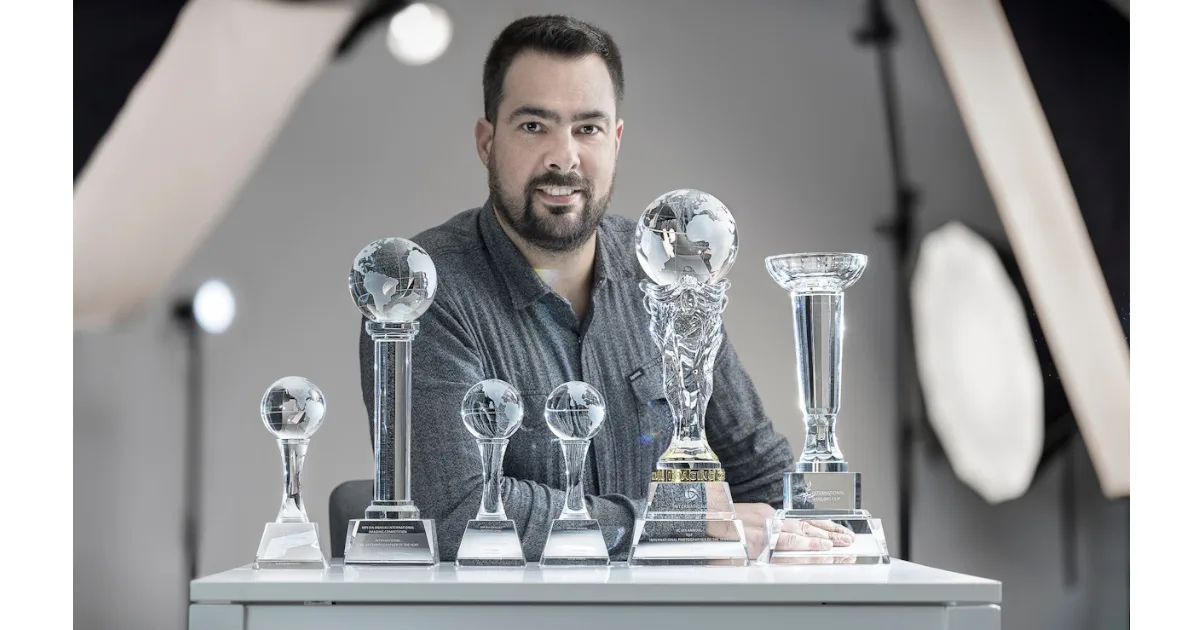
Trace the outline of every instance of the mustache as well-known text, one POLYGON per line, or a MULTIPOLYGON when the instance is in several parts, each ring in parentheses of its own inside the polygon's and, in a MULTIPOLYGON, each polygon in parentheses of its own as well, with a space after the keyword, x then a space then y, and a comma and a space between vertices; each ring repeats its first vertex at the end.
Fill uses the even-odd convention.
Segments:
POLYGON ((526 187, 526 192, 531 195, 537 187, 544 186, 571 187, 582 190, 586 196, 590 196, 592 192, 592 186, 590 182, 581 175, 577 173, 564 173, 556 171, 549 171, 533 178, 529 181, 526 187))

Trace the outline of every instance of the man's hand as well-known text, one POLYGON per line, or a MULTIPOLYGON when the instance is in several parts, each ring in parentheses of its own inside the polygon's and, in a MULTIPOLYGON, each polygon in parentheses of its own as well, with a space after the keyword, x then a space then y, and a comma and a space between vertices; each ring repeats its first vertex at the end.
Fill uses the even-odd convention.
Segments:
MULTIPOLYGON (((848 529, 827 520, 804 521, 800 520, 784 520, 776 549, 796 551, 819 551, 848 546, 854 542, 854 534, 848 529)), ((776 510, 769 505, 761 503, 734 503, 736 518, 742 520, 751 558, 757 558, 769 542, 766 529, 766 520, 774 517, 776 510)))

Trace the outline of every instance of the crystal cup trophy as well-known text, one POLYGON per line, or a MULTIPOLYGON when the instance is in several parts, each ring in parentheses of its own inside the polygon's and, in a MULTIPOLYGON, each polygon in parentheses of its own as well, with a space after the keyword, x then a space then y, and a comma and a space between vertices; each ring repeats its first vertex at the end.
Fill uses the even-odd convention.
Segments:
POLYGON ((484 483, 480 506, 475 518, 468 521, 457 552, 456 565, 462 567, 523 567, 526 563, 515 522, 506 516, 502 499, 502 463, 510 436, 520 428, 523 416, 523 405, 519 392, 506 381, 489 379, 480 382, 470 388, 464 397, 461 407, 462 422, 477 441, 484 472, 484 483))
POLYGON ((585 503, 582 475, 591 439, 598 433, 605 419, 606 408, 603 397, 595 388, 585 382, 571 381, 560 385, 550 393, 545 404, 544 417, 548 427, 558 439, 565 460, 566 498, 562 512, 552 523, 540 560, 541 566, 608 566, 610 562, 608 551, 598 522, 590 516, 585 503))
POLYGON ((367 319, 365 329, 374 342, 374 495, 363 519, 350 520, 344 554, 346 564, 437 565, 439 557, 435 526, 433 520, 421 518, 419 509, 411 499, 410 474, 411 428, 411 344, 420 329, 416 320, 431 306, 437 287, 437 275, 431 257, 415 243, 401 238, 386 238, 369 243, 356 257, 349 278, 349 288, 356 305, 367 319))
POLYGON ((253 569, 324 569, 329 566, 320 547, 318 525, 309 521, 301 496, 301 472, 309 441, 322 424, 326 409, 325 399, 321 391, 309 380, 296 376, 280 378, 270 386, 261 400, 260 411, 263 422, 269 432, 276 438, 282 456, 283 472, 283 496, 276 520, 266 524, 253 565, 253 569))
POLYGON ((720 318, 727 303, 728 275, 738 252, 736 224, 729 210, 716 198, 699 190, 685 189, 665 193, 649 205, 641 217, 635 231, 638 260, 649 279, 641 283, 651 321, 650 332, 662 355, 664 393, 674 419, 673 438, 652 472, 646 512, 636 523, 629 565, 746 565, 750 561, 742 522, 736 518, 732 497, 721 463, 705 439, 704 416, 712 393, 714 361, 724 337, 720 318))
POLYGON ((850 471, 839 447, 835 432, 840 403, 843 337, 844 292, 865 273, 867 256, 850 253, 801 253, 768 257, 764 263, 771 277, 790 294, 793 310, 798 383, 804 406, 805 437, 803 451, 792 469, 784 474, 783 508, 767 523, 768 543, 761 559, 773 563, 826 563, 868 564, 889 563, 889 558, 882 523, 861 506, 861 473, 850 471), (813 520, 833 521, 855 533, 855 541, 848 547, 835 547, 825 550, 791 550, 780 544, 780 532, 800 530, 813 520))

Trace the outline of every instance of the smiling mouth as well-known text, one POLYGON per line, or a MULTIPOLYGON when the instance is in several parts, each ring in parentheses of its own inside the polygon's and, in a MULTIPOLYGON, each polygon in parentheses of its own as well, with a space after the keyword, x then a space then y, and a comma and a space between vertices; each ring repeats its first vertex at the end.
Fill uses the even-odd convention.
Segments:
POLYGON ((580 194, 580 190, 572 187, 562 187, 548 186, 546 187, 540 187, 537 189, 541 197, 547 202, 553 204, 565 204, 570 203, 577 199, 580 194))

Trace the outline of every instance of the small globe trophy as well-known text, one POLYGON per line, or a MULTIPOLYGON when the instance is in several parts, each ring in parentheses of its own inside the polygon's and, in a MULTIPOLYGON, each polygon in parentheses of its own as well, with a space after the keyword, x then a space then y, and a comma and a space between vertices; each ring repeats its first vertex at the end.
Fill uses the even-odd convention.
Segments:
POLYGON ((861 507, 861 473, 850 471, 838 444, 835 427, 840 405, 843 339, 844 294, 864 273, 867 263, 866 255, 850 253, 802 253, 772 256, 765 260, 766 268, 773 279, 791 295, 798 383, 804 407, 805 437, 803 450, 792 470, 785 472, 783 506, 767 523, 768 543, 759 559, 774 564, 828 563, 845 564, 877 564, 890 562, 882 523, 861 507), (856 536, 851 546, 818 551, 776 549, 784 523, 790 521, 830 520, 850 529, 856 536))
POLYGON ((716 198, 699 190, 683 189, 669 192, 654 200, 642 214, 636 229, 637 256, 648 279, 641 283, 651 321, 650 331, 662 355, 664 393, 674 419, 673 438, 653 470, 644 517, 636 521, 629 565, 721 565, 742 566, 750 563, 742 522, 736 518, 732 496, 721 463, 706 440, 704 418, 713 387, 713 369, 718 350, 724 339, 721 316, 727 303, 728 275, 738 251, 737 227, 731 212, 716 198))
POLYGON ((417 320, 433 302, 437 287, 437 275, 431 257, 415 243, 401 238, 385 238, 370 243, 357 255, 349 276, 349 288, 356 305, 367 319, 365 329, 374 342, 374 496, 363 517, 349 522, 344 556, 346 564, 437 565, 439 558, 435 524, 431 519, 422 519, 418 508, 411 499, 411 344, 419 330, 417 320))
POLYGON ((477 442, 483 466, 484 480, 481 502, 476 517, 468 522, 457 552, 456 565, 460 567, 523 567, 526 563, 520 538, 514 521, 506 516, 502 500, 503 458, 511 435, 520 428, 523 416, 523 405, 519 392, 506 381, 489 379, 480 382, 470 388, 463 398, 461 409, 462 421, 477 442))
POLYGON ((566 499, 560 516, 552 522, 540 562, 541 566, 609 566, 610 558, 598 521, 591 517, 586 507, 582 476, 591 439, 598 433, 605 419, 606 408, 603 397, 595 388, 585 382, 571 381, 560 385, 550 393, 545 404, 544 418, 552 433, 558 438, 565 460, 566 499))
POLYGON ((329 566, 320 547, 318 525, 309 521, 301 496, 301 473, 309 441, 323 423, 326 410, 325 398, 320 390, 307 379, 295 375, 276 380, 266 391, 261 401, 260 413, 267 430, 276 437, 283 461, 283 490, 282 501, 275 521, 266 524, 253 565, 254 569, 324 569, 329 566))

